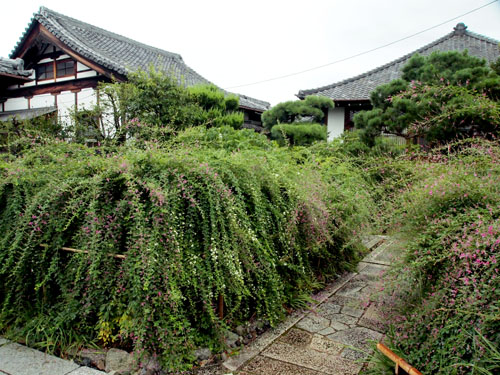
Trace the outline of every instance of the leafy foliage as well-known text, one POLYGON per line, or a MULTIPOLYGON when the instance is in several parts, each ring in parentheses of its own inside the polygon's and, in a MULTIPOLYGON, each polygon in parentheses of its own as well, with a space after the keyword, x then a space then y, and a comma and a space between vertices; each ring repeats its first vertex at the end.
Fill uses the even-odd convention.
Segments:
POLYGON ((487 66, 485 61, 468 55, 467 52, 435 52, 427 57, 414 55, 403 68, 403 77, 377 88, 370 96, 374 109, 370 111, 361 111, 354 118, 356 128, 363 129, 363 139, 369 145, 373 145, 375 139, 382 131, 409 138, 420 136, 432 142, 441 141, 448 141, 459 136, 465 137, 475 135, 496 133, 498 125, 500 76, 487 66))
MULTIPOLYGON (((114 139, 121 143, 131 137, 142 140, 167 140, 178 131, 194 126, 203 125, 207 127, 228 125, 236 129, 240 128, 243 123, 243 113, 238 111, 239 99, 233 95, 227 95, 214 85, 202 85, 185 88, 174 79, 163 73, 151 69, 147 72, 139 71, 129 74, 127 82, 104 84, 100 87, 100 102, 94 111, 100 115, 100 120, 102 124, 100 137, 104 139, 114 139)), ((76 127, 81 123, 76 121, 76 127)))
POLYGON ((228 151, 234 152, 242 150, 271 150, 275 145, 266 136, 249 129, 244 129, 236 130, 229 126, 216 127, 208 129, 201 126, 189 128, 179 134, 168 143, 173 147, 186 147, 203 148, 207 147, 213 149, 222 149, 228 151))
POLYGON ((13 154, 21 152, 25 149, 48 138, 60 137, 64 136, 63 130, 56 117, 52 114, 50 114, 31 119, 22 121, 15 118, 5 121, 0 122, 0 151, 4 151, 13 154))
POLYGON ((320 124, 298 123, 300 124, 280 124, 273 126, 271 134, 273 139, 276 139, 282 146, 288 142, 291 145, 303 146, 312 144, 316 141, 326 141, 327 135, 327 130, 325 126, 320 124))
POLYGON ((417 159, 406 161, 413 165, 419 175, 403 193, 395 198, 396 208, 392 213, 393 223, 409 239, 404 259, 393 272, 386 302, 387 317, 392 323, 390 338, 394 349, 403 355, 406 360, 424 373, 443 374, 468 374, 473 369, 492 369, 499 366, 498 356, 494 357, 498 349, 500 326, 498 315, 500 308, 498 254, 500 209, 498 203, 500 170, 498 166, 500 151, 498 145, 481 141, 468 141, 449 145, 430 154, 420 154, 417 159))
MULTIPOLYGON (((172 143, 170 147, 97 149, 58 142, 31 148, 16 160, 0 163, 0 231, 5 234, 0 240, 0 330, 8 335, 20 334, 40 344, 48 331, 57 341, 56 351, 70 337, 133 349, 139 356, 145 352, 158 356, 166 367, 177 369, 189 366, 194 348, 203 345, 220 350, 224 329, 256 315, 275 323, 283 317, 286 304, 293 304, 314 285, 352 266, 357 258, 352 215, 360 204, 348 199, 341 190, 328 188, 329 181, 303 158, 299 164, 296 155, 251 135, 247 150, 238 151, 234 144, 243 134, 227 128, 200 130, 199 135, 188 136, 194 129, 187 130, 181 143, 172 143), (220 135, 229 142, 220 141, 221 148, 204 147, 203 143, 220 135), (224 317, 220 320, 217 306, 220 295, 224 302, 224 317), (65 246, 87 251, 76 254, 60 250, 65 246), (125 255, 124 260, 109 255, 125 255)), ((335 180, 341 184, 343 174, 337 173, 335 180)))
POLYGON ((298 122, 303 118, 312 118, 311 123, 321 123, 324 117, 325 113, 329 108, 333 108, 333 102, 329 98, 317 96, 308 96, 303 100, 282 102, 263 113, 262 118, 263 126, 270 129, 277 124, 288 124, 298 122))

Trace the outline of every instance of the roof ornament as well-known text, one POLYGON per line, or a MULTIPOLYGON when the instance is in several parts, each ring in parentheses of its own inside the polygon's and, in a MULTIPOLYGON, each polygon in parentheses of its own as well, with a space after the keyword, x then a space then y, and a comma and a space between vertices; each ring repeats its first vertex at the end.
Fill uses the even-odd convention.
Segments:
POLYGON ((14 74, 25 76, 29 76, 30 75, 35 71, 31 70, 33 69, 27 70, 24 69, 24 61, 20 58, 13 59, 5 58, 0 57, 0 69, 11 73, 14 74))
POLYGON ((465 35, 465 34, 467 27, 463 22, 459 23, 454 27, 454 31, 455 35, 465 35))
POLYGON ((24 70, 24 61, 19 58, 14 59, 16 60, 5 58, 0 57, 0 66, 11 69, 12 70, 20 71, 24 70))

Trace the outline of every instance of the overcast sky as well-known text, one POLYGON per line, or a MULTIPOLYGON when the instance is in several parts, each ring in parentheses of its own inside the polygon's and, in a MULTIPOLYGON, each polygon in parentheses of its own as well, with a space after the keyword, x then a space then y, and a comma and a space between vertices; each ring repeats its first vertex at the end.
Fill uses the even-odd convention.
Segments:
POLYGON ((347 61, 286 78, 249 86, 234 87, 309 69, 351 56, 391 42, 429 28, 491 2, 492 0, 294 0, 225 0, 101 1, 87 0, 78 2, 57 0, 32 1, 24 0, 21 2, 5 1, 2 6, 2 20, 0 24, 0 56, 7 57, 28 25, 33 13, 42 5, 58 12, 161 49, 181 54, 187 65, 218 86, 276 104, 281 101, 292 100, 300 89, 309 89, 330 84, 360 74, 408 53, 448 33, 459 22, 464 22, 471 31, 500 40, 500 1, 407 40, 347 61))

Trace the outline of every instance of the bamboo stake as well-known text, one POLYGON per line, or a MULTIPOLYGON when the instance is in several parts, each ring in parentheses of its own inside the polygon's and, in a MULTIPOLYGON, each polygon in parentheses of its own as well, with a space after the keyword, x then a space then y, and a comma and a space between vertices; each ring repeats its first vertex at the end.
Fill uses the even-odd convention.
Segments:
POLYGON ((396 374, 398 374, 398 368, 400 368, 410 375, 422 375, 422 373, 410 365, 403 359, 390 350, 388 347, 381 343, 377 343, 377 349, 383 354, 393 361, 396 365, 396 374))
MULTIPOLYGON (((86 250, 82 250, 68 247, 61 247, 61 250, 69 252, 78 253, 83 253, 87 254, 90 252, 86 250)), ((126 257, 125 255, 119 254, 114 254, 108 253, 107 256, 113 257, 119 259, 125 259, 126 257)), ((48 245, 46 244, 40 244, 40 246, 44 247, 48 247, 48 245)))

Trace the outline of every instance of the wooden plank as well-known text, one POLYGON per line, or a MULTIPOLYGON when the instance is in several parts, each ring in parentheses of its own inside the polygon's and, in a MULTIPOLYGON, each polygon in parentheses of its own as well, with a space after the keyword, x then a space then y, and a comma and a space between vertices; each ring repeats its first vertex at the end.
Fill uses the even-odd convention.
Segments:
POLYGON ((223 319, 224 315, 224 299, 222 294, 220 294, 218 300, 218 315, 221 320, 223 319))

